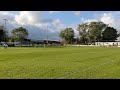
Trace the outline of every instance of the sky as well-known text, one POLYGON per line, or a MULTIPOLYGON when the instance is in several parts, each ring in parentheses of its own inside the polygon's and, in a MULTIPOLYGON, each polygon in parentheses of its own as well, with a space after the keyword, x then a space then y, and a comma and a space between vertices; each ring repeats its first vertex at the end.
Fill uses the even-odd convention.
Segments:
POLYGON ((29 33, 29 38, 33 40, 37 40, 46 39, 47 33, 48 35, 48 39, 51 40, 60 40, 59 34, 62 29, 67 28, 67 27, 75 29, 74 30, 76 38, 78 35, 78 31, 76 29, 78 24, 84 23, 86 22, 97 21, 101 21, 105 23, 106 24, 108 24, 113 27, 119 31, 120 31, 120 11, 0 11, 0 25, 5 25, 5 21, 2 19, 7 19, 8 21, 6 23, 6 27, 9 34, 10 36, 10 32, 15 28, 17 28, 21 26, 27 29, 29 33))

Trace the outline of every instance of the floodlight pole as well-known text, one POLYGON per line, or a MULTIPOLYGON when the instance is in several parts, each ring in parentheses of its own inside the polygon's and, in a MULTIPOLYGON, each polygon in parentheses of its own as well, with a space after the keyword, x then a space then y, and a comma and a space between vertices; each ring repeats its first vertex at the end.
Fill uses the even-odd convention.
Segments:
MULTIPOLYGON (((44 33, 45 35, 45 37, 47 45, 48 45, 48 27, 47 25, 46 32, 44 33)), ((44 49, 46 46, 44 42, 44 44, 44 49)))
POLYGON ((48 46, 48 27, 47 25, 46 36, 47 44, 48 46))
POLYGON ((6 19, 3 19, 5 22, 4 26, 5 28, 6 31, 6 21, 9 21, 6 19))
POLYGON ((2 19, 5 21, 4 25, 5 31, 7 34, 8 36, 8 32, 6 26, 6 21, 9 21, 6 19, 2 19))

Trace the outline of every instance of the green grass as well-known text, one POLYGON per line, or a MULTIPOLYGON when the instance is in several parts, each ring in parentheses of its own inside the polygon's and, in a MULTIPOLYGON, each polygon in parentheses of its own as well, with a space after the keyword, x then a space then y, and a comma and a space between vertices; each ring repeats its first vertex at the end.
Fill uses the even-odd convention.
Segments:
POLYGON ((56 48, 58 47, 53 48, 49 48, 37 47, 32 48, 25 47, 27 48, 21 47, 23 48, 12 48, 12 47, 5 49, 1 47, 0 48, 0 79, 115 79, 119 78, 120 80, 120 48, 110 47, 66 47, 56 48))

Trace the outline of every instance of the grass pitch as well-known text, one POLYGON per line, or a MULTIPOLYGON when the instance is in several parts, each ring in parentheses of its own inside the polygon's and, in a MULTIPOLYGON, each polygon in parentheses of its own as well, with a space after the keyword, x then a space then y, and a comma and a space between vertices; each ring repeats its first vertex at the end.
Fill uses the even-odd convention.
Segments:
POLYGON ((120 48, 106 47, 73 47, 49 48, 45 48, 39 47, 41 48, 35 47, 27 48, 15 48, 17 47, 12 48, 8 47, 10 48, 5 49, 1 47, 0 50, 0 79, 114 79, 119 78, 120 80, 120 48))

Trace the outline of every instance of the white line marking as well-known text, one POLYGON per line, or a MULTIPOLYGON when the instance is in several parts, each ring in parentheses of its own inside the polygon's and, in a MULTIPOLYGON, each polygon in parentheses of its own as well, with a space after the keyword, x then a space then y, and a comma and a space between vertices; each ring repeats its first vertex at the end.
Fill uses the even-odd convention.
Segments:
POLYGON ((53 78, 54 79, 63 79, 67 76, 81 72, 81 71, 93 69, 101 66, 115 62, 118 62, 116 61, 112 60, 114 61, 110 61, 106 63, 105 63, 95 66, 87 68, 80 70, 76 70, 78 71, 68 73, 63 75, 59 77, 53 78))

